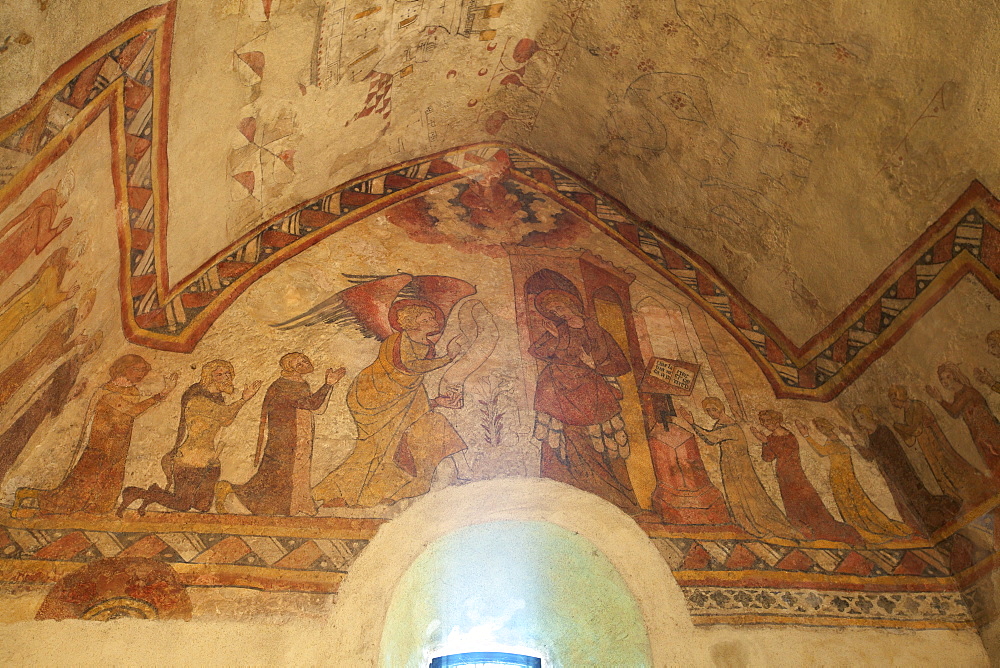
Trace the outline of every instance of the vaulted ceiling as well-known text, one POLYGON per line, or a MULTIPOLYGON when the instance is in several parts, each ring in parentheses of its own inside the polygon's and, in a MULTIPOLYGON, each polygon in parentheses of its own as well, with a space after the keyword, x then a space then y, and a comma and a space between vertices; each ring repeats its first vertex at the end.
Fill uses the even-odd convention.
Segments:
MULTIPOLYGON (((295 204, 366 172, 456 146, 493 138, 524 146, 582 176, 703 256, 798 342, 825 325, 975 180, 1000 189, 1000 162, 994 45, 1000 32, 997 4, 964 0, 803 2, 788 0, 678 0, 651 2, 615 0, 178 0, 170 64, 169 141, 170 231, 167 238, 171 273, 179 279, 249 228, 295 204)), ((0 4, 0 116, 24 104, 59 65, 132 14, 155 3, 148 0, 25 0, 0 4)))

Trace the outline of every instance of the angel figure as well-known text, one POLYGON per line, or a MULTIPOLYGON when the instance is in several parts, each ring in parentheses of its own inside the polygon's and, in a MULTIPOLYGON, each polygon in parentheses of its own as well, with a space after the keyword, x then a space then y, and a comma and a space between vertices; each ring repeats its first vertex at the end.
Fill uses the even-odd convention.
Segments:
POLYGON ((466 449, 465 443, 439 408, 457 409, 463 407, 462 383, 441 384, 444 391, 430 400, 424 381, 426 375, 468 355, 456 336, 441 355, 437 346, 454 304, 475 293, 475 286, 451 277, 399 275, 383 277, 349 277, 362 282, 339 293, 297 317, 275 326, 283 329, 325 323, 358 325, 362 333, 381 341, 378 357, 355 377, 347 393, 347 405, 357 429, 357 441, 351 454, 313 489, 313 498, 325 507, 370 507, 418 496, 429 491, 433 475, 441 461, 466 449))

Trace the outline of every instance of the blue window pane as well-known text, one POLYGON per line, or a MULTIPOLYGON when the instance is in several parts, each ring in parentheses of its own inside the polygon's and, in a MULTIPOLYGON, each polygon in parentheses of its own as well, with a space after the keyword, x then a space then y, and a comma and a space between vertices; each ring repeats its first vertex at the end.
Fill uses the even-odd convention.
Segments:
POLYGON ((430 668, 447 668, 460 666, 466 668, 493 668, 497 666, 532 668, 542 668, 541 658, 531 656, 501 652, 470 652, 436 657, 431 661, 430 668))

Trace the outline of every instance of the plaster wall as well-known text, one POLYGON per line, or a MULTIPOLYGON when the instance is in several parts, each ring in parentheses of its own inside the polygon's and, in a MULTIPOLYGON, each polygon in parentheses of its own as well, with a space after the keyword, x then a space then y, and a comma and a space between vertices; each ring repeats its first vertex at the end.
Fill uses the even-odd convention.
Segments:
POLYGON ((0 337, 0 506, 0 659, 11 663, 132 662, 181 663, 188 661, 376 665, 385 613, 400 577, 429 545, 462 527, 500 520, 547 521, 587 539, 619 573, 643 614, 654 665, 981 664, 994 639, 998 441, 996 355, 985 337, 1000 326, 1000 206, 987 189, 998 170, 988 131, 999 112, 985 86, 996 11, 973 3, 884 3, 877 8, 685 3, 385 3, 345 16, 352 3, 268 1, 87 4, 40 1, 0 6, 0 337), (162 458, 189 426, 181 393, 202 383, 205 363, 228 359, 236 379, 229 406, 251 385, 241 410, 212 437, 219 478, 238 489, 195 509, 119 502, 119 492, 171 486, 162 458), (303 505, 255 509, 238 487, 259 474, 266 394, 288 371, 278 361, 293 351, 311 358, 310 393, 326 382, 327 399, 304 415, 291 452, 307 453, 261 478, 303 505), (72 578, 119 558, 161 569, 180 605, 135 604, 161 621, 25 621, 114 586, 73 586, 72 578), (130 388, 150 402, 117 441, 114 467, 90 465, 84 483, 62 483, 102 445, 88 428, 117 358, 139 354, 152 369, 130 388), (375 378, 363 398, 387 416, 400 372, 416 387, 413 420, 371 447, 353 385, 375 378), (919 441, 887 394, 897 384, 926 405, 942 436, 919 441), (770 454, 762 410, 782 411, 792 454, 770 454), (388 475, 349 494, 341 466, 352 459, 388 475), (867 405, 898 450, 878 449, 852 414, 867 405), (437 331, 417 333, 397 312, 413 299, 434 315, 437 331), (937 370, 953 362, 979 408, 969 415, 953 407, 961 389, 937 370), (56 490, 66 508, 17 507, 25 489, 56 490), (413 361, 438 366, 418 374, 404 364, 400 342, 422 346, 413 361), (586 379, 580 386, 559 378, 569 366, 586 379), (566 398, 587 404, 572 417, 566 398))
MULTIPOLYGON (((798 342, 824 326, 976 178, 995 188, 998 167, 989 132, 1000 111, 991 90, 991 50, 998 28, 997 8, 978 2, 882 3, 875 8, 844 1, 820 8, 775 0, 747 7, 739 1, 662 3, 573 1, 482 3, 472 22, 455 21, 462 3, 389 3, 380 11, 357 17, 346 33, 331 17, 344 10, 344 2, 222 0, 176 3, 174 78, 170 125, 174 221, 170 263, 178 279, 259 221, 339 181, 450 146, 488 138, 510 140, 549 156, 632 206, 640 216, 701 252, 798 342), (391 81, 391 106, 363 116, 368 94, 380 94, 369 73, 391 81), (249 192, 233 175, 249 173, 256 179, 249 192), (342 34, 359 45, 353 50, 330 38, 342 34), (254 54, 255 72, 233 55, 254 54), (274 156, 294 151, 290 166, 274 156), (245 138, 246 119, 260 130, 245 138), (327 63, 332 48, 344 62, 327 63)), ((28 100, 47 75, 91 40, 152 2, 115 3, 108 9, 80 0, 12 3, 3 9, 6 43, 0 82, 0 111, 10 112, 28 100)))

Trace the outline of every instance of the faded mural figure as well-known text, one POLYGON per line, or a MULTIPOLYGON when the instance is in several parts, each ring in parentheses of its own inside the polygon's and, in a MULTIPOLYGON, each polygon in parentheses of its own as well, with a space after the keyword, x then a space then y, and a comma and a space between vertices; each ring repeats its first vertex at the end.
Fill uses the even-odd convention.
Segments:
POLYGON ((376 359, 359 373, 347 392, 347 405, 358 432, 354 448, 348 457, 313 489, 313 498, 324 507, 372 507, 418 496, 428 492, 440 466, 466 450, 466 444, 441 409, 460 409, 464 403, 464 381, 491 354, 495 340, 495 325, 482 302, 468 300, 464 305, 471 325, 448 342, 445 354, 439 354, 439 342, 455 304, 476 293, 476 287, 463 280, 447 276, 399 274, 388 276, 348 276, 356 285, 337 293, 301 315, 274 326, 284 329, 326 323, 354 327, 365 336, 381 341, 376 359), (436 398, 430 400, 425 384, 426 375, 445 368, 436 398))
POLYGON ((119 517, 137 499, 143 499, 137 513, 142 516, 150 504, 155 503, 174 511, 208 511, 214 499, 215 486, 220 477, 219 449, 215 442, 221 429, 232 424, 240 410, 259 390, 261 382, 256 381, 245 387, 240 398, 227 405, 225 395, 234 393, 235 372, 231 362, 224 360, 213 360, 203 365, 200 381, 190 386, 181 396, 181 411, 177 437, 173 448, 160 460, 167 479, 166 489, 155 483, 147 489, 131 486, 124 489, 117 513, 119 517))
POLYGON ((51 311, 60 304, 74 297, 80 287, 76 285, 65 291, 60 287, 66 273, 74 265, 69 261, 68 248, 59 248, 48 257, 31 279, 0 307, 0 344, 6 342, 24 324, 42 310, 51 311))
POLYGON ((27 382, 36 373, 49 364, 59 359, 80 345, 86 344, 88 337, 82 334, 73 336, 92 310, 97 291, 91 290, 84 296, 79 307, 72 307, 68 309, 50 325, 38 342, 27 352, 0 373, 0 405, 6 404, 27 382))
POLYGON ((585 316, 583 306, 577 296, 565 290, 550 288, 535 295, 534 306, 544 319, 544 331, 536 339, 528 351, 532 356, 547 363, 537 378, 534 400, 536 415, 534 437, 542 443, 541 472, 543 476, 564 482, 595 494, 634 514, 640 512, 624 460, 630 455, 629 442, 619 403, 622 395, 615 378, 631 371, 628 360, 612 336, 597 323, 596 319, 585 316))
MULTIPOLYGON (((83 391, 86 381, 77 382, 82 366, 101 346, 104 337, 98 332, 91 337, 81 337, 86 344, 71 357, 62 363, 46 377, 29 400, 30 404, 0 436, 0 480, 1 482, 36 432, 46 420, 57 417, 69 401, 78 396, 83 391)), ((0 389, 5 387, 0 383, 0 389)))
POLYGON ((682 524, 724 525, 731 522, 723 497, 711 481, 704 465, 695 436, 671 420, 676 415, 670 394, 652 394, 652 408, 657 421, 649 434, 649 446, 657 483, 652 496, 653 509, 669 523, 682 524))
POLYGON ((72 223, 73 217, 64 217, 55 225, 59 211, 66 203, 75 186, 74 176, 71 171, 59 183, 56 188, 51 188, 44 191, 19 214, 6 224, 0 232, 0 284, 4 281, 31 256, 39 254, 72 223))
POLYGON ((255 460, 258 466, 256 473, 245 483, 236 485, 223 481, 217 485, 216 512, 225 512, 227 497, 232 493, 254 515, 315 515, 316 509, 310 491, 311 464, 314 432, 313 417, 325 411, 332 388, 346 374, 343 368, 326 370, 323 384, 313 393, 304 377, 314 372, 314 367, 310 359, 302 353, 292 352, 280 358, 281 376, 268 387, 263 402, 255 460))
POLYGON ((470 221, 473 225, 486 229, 501 229, 507 227, 512 227, 527 215, 516 195, 507 190, 503 183, 510 177, 511 161, 505 152, 498 152, 492 159, 484 163, 482 172, 473 176, 467 188, 459 197, 459 201, 468 209, 470 221))
MULTIPOLYGON (((986 369, 982 367, 977 367, 974 372, 976 380, 988 386, 993 392, 1000 393, 1000 382, 986 369)), ((994 357, 1000 358, 1000 330, 993 330, 986 335, 987 352, 994 357)))
POLYGON ((945 400, 938 389, 930 385, 925 386, 927 393, 940 404, 952 418, 961 418, 968 429, 972 439, 995 478, 1000 475, 1000 424, 983 396, 972 384, 956 364, 947 361, 938 367, 937 372, 941 387, 953 394, 950 401, 945 400))
POLYGON ((836 520, 827 508, 804 471, 801 462, 798 441, 793 433, 784 426, 784 416, 779 411, 765 410, 759 412, 759 421, 767 432, 751 426, 752 433, 762 442, 762 458, 766 461, 774 461, 782 500, 790 523, 805 537, 812 540, 823 539, 840 541, 855 545, 863 543, 859 533, 852 527, 836 520))
POLYGON ((351 454, 313 490, 313 497, 328 507, 353 506, 369 507, 420 495, 428 491, 434 471, 443 459, 466 449, 465 443, 444 415, 433 409, 437 407, 460 408, 461 396, 440 396, 430 401, 424 382, 424 375, 453 363, 460 353, 438 356, 433 339, 440 335, 445 325, 445 315, 434 302, 416 299, 405 299, 393 302, 389 314, 390 325, 395 332, 382 341, 377 359, 358 374, 348 391, 347 404, 358 431, 357 443, 351 454))
POLYGON ((688 422, 702 440, 710 445, 720 447, 720 468, 725 496, 732 516, 743 529, 754 536, 800 539, 801 535, 789 522, 783 513, 766 492, 753 466, 746 437, 742 428, 726 411, 722 400, 710 396, 702 401, 703 411, 716 422, 711 428, 704 428, 696 424, 689 409, 678 407, 678 415, 688 422))
POLYGON ((934 494, 924 485, 892 430, 880 422, 871 408, 866 405, 858 405, 853 412, 854 422, 866 439, 866 443, 856 443, 857 450, 867 460, 874 461, 883 476, 893 497, 894 504, 902 519, 911 526, 922 526, 932 532, 954 518, 961 509, 961 500, 949 496, 934 494))
POLYGON ((815 418, 812 425, 827 439, 823 443, 813 439, 807 424, 801 421, 796 422, 797 428, 818 454, 829 459, 830 465, 830 483, 834 498, 844 520, 855 528, 868 544, 880 544, 891 540, 913 535, 913 530, 904 523, 889 518, 873 503, 857 478, 849 448, 838 438, 834 424, 824 418, 815 418))
POLYGON ((25 500, 35 499, 42 514, 83 512, 95 514, 109 514, 114 511, 124 481, 126 460, 131 442, 133 425, 136 418, 152 407, 164 401, 176 384, 176 374, 165 377, 163 390, 148 397, 142 397, 137 386, 148 374, 151 367, 143 357, 129 353, 117 359, 109 369, 110 380, 96 392, 91 401, 80 438, 80 444, 86 443, 81 454, 63 481, 55 489, 20 488, 15 495, 14 512, 24 507, 25 500))
POLYGON ((891 405, 902 412, 902 421, 892 425, 906 445, 919 447, 942 491, 945 495, 970 503, 977 503, 991 494, 991 484, 983 474, 964 459, 954 448, 941 428, 935 416, 924 402, 909 397, 905 387, 896 384, 889 389, 889 397, 891 405))

